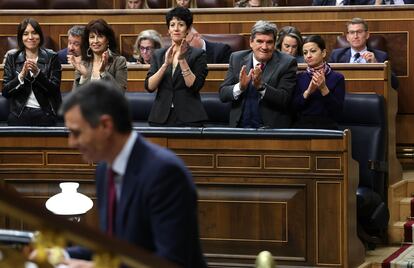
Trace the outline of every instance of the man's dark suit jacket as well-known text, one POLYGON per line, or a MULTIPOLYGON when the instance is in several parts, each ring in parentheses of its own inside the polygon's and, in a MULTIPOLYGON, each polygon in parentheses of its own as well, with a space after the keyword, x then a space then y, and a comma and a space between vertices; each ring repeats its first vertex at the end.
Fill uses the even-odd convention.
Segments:
MULTIPOLYGON (((373 5, 375 4, 375 0, 344 0, 344 5, 373 5)), ((336 0, 313 0, 312 6, 335 6, 336 4, 336 0)))
POLYGON ((222 43, 211 42, 204 40, 206 44, 207 63, 218 63, 216 64, 224 63, 228 63, 231 52, 231 49, 229 45, 222 43))
POLYGON ((67 48, 63 48, 65 49, 60 50, 57 52, 58 56, 58 58, 61 64, 66 64, 68 63, 67 58, 67 48))
MULTIPOLYGON (((262 78, 265 84, 265 93, 259 104, 260 113, 263 121, 264 127, 277 128, 285 128, 290 126, 291 118, 289 111, 289 104, 296 85, 296 81, 297 63, 294 57, 278 51, 274 51, 273 56, 266 64, 262 78)), ((233 90, 234 85, 239 82, 239 73, 244 64, 247 68, 247 72, 252 68, 253 58, 253 54, 252 50, 245 50, 243 51, 235 52, 231 54, 228 72, 224 81, 220 87, 220 99, 224 102, 232 102, 232 106, 230 114, 229 125, 232 127, 237 127, 241 119, 243 107, 245 100, 244 96, 245 92, 242 93, 237 100, 234 99, 233 90)))
MULTIPOLYGON (((124 240, 153 252, 158 255, 176 263, 182 267, 193 268, 202 268, 207 267, 202 254, 199 238, 197 215, 197 193, 191 175, 179 158, 170 151, 148 142, 139 134, 127 163, 126 173, 123 178, 121 194, 116 211, 116 219, 114 235, 118 238, 124 240)), ((107 232, 107 209, 108 205, 107 170, 106 164, 99 164, 96 171, 96 186, 100 227, 103 232, 107 232)), ((71 256, 80 257, 82 253, 79 248, 74 248, 68 251, 71 256)))
MULTIPOLYGON (((351 58, 351 48, 349 47, 347 48, 340 48, 332 50, 331 54, 329 58, 328 62, 335 63, 349 63, 351 58)), ((368 52, 369 51, 373 52, 378 63, 379 62, 384 62, 388 60, 388 54, 385 52, 380 50, 368 48, 368 52)), ((391 76, 391 85, 394 89, 398 89, 399 83, 398 79, 394 73, 392 71, 391 76)))
MULTIPOLYGON (((174 108, 176 112, 178 119, 185 123, 205 121, 208 117, 201 100, 199 92, 203 86, 208 72, 206 54, 204 50, 199 48, 189 47, 185 57, 190 69, 196 78, 194 83, 190 88, 185 85, 185 81, 179 64, 178 63, 173 75, 172 70, 172 65, 168 66, 157 89, 157 94, 150 113, 148 121, 160 124, 165 123, 169 115, 172 103, 174 103, 174 108)), ((164 62, 165 55, 167 48, 162 48, 155 51, 151 61, 151 65, 145 80, 145 87, 148 91, 148 79, 157 72, 164 62)))

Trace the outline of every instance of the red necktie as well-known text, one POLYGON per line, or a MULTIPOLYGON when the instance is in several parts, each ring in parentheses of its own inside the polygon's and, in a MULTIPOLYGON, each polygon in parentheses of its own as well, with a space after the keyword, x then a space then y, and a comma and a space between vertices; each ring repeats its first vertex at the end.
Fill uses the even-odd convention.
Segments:
POLYGON ((114 224, 116 212, 116 192, 114 176, 115 178, 115 172, 114 172, 112 168, 108 169, 108 216, 108 224, 107 233, 112 236, 114 227, 114 224))

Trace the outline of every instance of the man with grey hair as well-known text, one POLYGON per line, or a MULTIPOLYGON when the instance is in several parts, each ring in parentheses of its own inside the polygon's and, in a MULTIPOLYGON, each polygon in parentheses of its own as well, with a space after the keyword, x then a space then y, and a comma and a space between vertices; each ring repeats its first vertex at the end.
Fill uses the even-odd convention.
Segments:
POLYGON ((67 56, 69 55, 73 55, 77 57, 81 55, 81 45, 82 37, 84 33, 85 26, 83 26, 75 25, 68 30, 68 43, 67 48, 61 49, 63 50, 58 51, 58 57, 61 64, 67 64, 68 62, 67 56))
POLYGON ((230 57, 229 68, 226 77, 219 90, 221 102, 232 102, 232 108, 230 114, 229 125, 232 127, 255 128, 285 128, 290 126, 291 118, 289 111, 289 104, 296 85, 296 79, 297 63, 294 57, 275 50, 275 42, 277 34, 277 28, 275 24, 263 20, 256 22, 251 31, 250 44, 251 49, 232 53, 230 57))

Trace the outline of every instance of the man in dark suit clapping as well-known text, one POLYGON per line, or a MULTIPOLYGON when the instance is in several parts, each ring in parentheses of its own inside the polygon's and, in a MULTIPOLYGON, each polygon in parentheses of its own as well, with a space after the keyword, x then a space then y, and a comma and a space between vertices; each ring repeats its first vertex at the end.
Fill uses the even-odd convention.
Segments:
POLYGON ((220 99, 224 102, 232 102, 232 106, 229 125, 232 127, 255 128, 285 128, 290 126, 291 120, 289 109, 290 100, 296 84, 296 79, 297 63, 295 58, 287 54, 275 50, 275 42, 277 34, 277 29, 276 25, 265 21, 258 21, 253 27, 251 31, 250 44, 251 49, 235 52, 231 54, 230 59, 229 68, 224 81, 220 87, 220 99))

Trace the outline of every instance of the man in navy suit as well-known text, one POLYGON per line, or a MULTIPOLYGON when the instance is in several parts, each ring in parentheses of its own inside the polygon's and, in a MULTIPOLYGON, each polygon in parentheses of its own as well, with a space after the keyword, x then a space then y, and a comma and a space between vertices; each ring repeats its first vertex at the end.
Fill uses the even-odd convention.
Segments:
POLYGON ((250 44, 251 49, 231 53, 229 67, 224 81, 220 86, 219 93, 221 101, 232 103, 229 122, 230 127, 255 128, 286 128, 290 126, 291 122, 291 118, 289 110, 291 98, 296 85, 296 79, 297 63, 295 58, 287 54, 280 52, 275 49, 275 45, 277 33, 277 28, 275 24, 263 20, 256 22, 251 31, 250 44))
POLYGON ((214 42, 210 42, 206 40, 205 41, 193 26, 191 29, 186 39, 189 44, 194 47, 200 48, 206 51, 207 59, 207 63, 211 64, 215 64, 228 63, 231 52, 232 52, 230 46, 227 44, 214 42))
MULTIPOLYGON (((181 160, 170 151, 147 141, 141 136, 132 130, 131 117, 128 102, 120 91, 108 82, 89 82, 71 94, 61 107, 69 133, 69 145, 79 150, 87 162, 99 162, 96 171, 96 187, 100 227, 103 232, 144 248, 183 267, 191 268, 206 267, 201 250, 198 230, 196 189, 191 176, 181 160)), ((72 257, 87 257, 89 252, 78 247, 67 250, 72 257)), ((67 262, 74 267, 90 267, 91 262, 73 259, 67 262)))
MULTIPOLYGON (((347 22, 347 33, 346 38, 350 45, 350 47, 334 49, 332 52, 328 61, 334 63, 371 63, 384 62, 388 60, 388 54, 383 51, 367 47, 367 41, 370 35, 366 21, 360 18, 353 18, 351 21, 347 22)), ((399 84, 396 76, 393 73, 391 76, 391 84, 394 89, 397 89, 399 84)))
POLYGON ((68 62, 67 57, 68 53, 70 55, 80 56, 81 54, 81 45, 82 37, 84 32, 85 26, 81 26, 75 25, 68 30, 68 43, 67 47, 63 49, 58 51, 58 58, 61 64, 67 64, 68 62))

